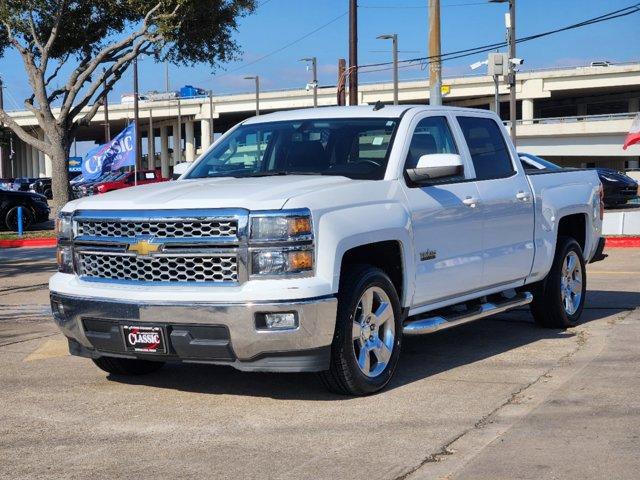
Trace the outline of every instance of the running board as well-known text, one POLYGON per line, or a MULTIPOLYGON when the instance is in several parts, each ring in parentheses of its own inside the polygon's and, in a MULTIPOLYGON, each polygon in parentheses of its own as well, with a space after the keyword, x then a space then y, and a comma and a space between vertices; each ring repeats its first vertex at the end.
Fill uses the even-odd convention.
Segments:
POLYGON ((500 313, 511 309, 529 304, 533 299, 533 295, 528 292, 524 292, 499 302, 490 302, 481 304, 469 311, 464 313, 450 316, 434 316, 409 322, 404 325, 403 330, 404 335, 420 335, 442 330, 500 313))

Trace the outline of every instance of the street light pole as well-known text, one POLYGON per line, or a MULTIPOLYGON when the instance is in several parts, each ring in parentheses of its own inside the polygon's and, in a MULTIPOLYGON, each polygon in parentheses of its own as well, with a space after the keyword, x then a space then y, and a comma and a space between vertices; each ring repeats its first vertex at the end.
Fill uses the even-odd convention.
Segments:
POLYGON ((136 149, 135 158, 136 156, 135 164, 136 170, 141 168, 141 137, 140 133, 139 110, 139 95, 138 72, 138 64, 137 57, 135 57, 133 63, 133 71, 134 93, 134 113, 135 135, 135 145, 136 149))
POLYGON ((516 0, 489 0, 490 3, 509 3, 509 12, 506 18, 507 28, 507 39, 509 47, 509 64, 508 66, 509 72, 507 80, 510 90, 510 132, 513 143, 516 144, 516 118, 517 114, 516 83, 516 73, 513 61, 516 57, 516 0))
POLYGON ((389 34, 387 35, 381 35, 376 38, 379 39, 385 40, 392 39, 393 61, 393 104, 398 106, 399 88, 398 59, 398 34, 389 34))
MULTIPOLYGON (((105 121, 104 125, 105 143, 108 143, 111 139, 109 119, 109 113, 108 96, 106 88, 107 82, 107 77, 105 74, 104 83, 104 88, 105 92, 104 99, 104 121, 105 121)), ((107 71, 103 68, 103 72, 107 71)))
POLYGON ((310 57, 302 59, 299 61, 310 62, 312 67, 312 82, 311 84, 313 92, 313 105, 316 109, 318 105, 318 91, 317 93, 318 88, 317 67, 317 59, 314 55, 314 57, 310 57))
POLYGON ((245 80, 254 80, 255 84, 255 90, 256 110, 256 116, 260 116, 260 108, 259 104, 260 100, 260 89, 259 76, 255 75, 257 76, 252 76, 244 77, 245 80))

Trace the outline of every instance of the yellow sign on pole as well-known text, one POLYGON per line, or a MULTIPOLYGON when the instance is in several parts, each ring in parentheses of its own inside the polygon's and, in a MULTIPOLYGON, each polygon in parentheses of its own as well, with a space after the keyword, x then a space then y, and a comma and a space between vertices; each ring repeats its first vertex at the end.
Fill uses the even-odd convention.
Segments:
POLYGON ((442 85, 441 88, 441 94, 443 95, 447 95, 449 94, 451 90, 451 86, 449 85, 442 85))

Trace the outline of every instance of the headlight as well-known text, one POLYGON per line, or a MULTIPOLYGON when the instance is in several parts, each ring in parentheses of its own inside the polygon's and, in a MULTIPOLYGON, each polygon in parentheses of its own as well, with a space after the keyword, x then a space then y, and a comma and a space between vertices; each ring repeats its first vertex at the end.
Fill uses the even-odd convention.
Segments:
POLYGON ((60 213, 56 219, 55 226, 55 231, 59 240, 71 240, 72 234, 72 225, 71 214, 67 213, 60 213))
POLYGON ((313 271, 314 257, 313 250, 309 248, 293 250, 279 249, 253 251, 251 256, 252 262, 252 274, 261 276, 295 274, 305 274, 313 271))
POLYGON ((72 250, 70 246, 58 246, 56 256, 58 267, 58 271, 64 273, 73 273, 73 265, 72 250))
POLYGON ((256 241, 262 242, 271 241, 295 241, 310 240, 313 232, 310 212, 307 210, 292 210, 288 211, 260 212, 252 214, 251 221, 250 239, 256 241))

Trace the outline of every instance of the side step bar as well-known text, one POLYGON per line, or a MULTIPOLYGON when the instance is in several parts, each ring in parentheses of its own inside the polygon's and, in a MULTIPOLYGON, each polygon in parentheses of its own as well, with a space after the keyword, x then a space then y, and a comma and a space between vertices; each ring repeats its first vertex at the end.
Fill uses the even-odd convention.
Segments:
POLYGON ((434 316, 404 323, 403 331, 404 335, 420 335, 442 330, 483 318, 515 308, 529 304, 533 299, 533 295, 527 291, 516 295, 503 301, 491 303, 484 303, 464 313, 450 316, 434 316))

